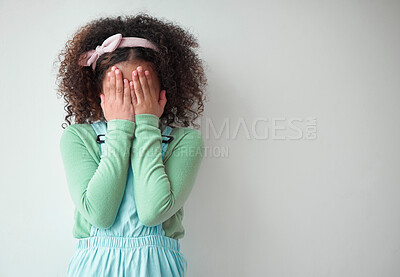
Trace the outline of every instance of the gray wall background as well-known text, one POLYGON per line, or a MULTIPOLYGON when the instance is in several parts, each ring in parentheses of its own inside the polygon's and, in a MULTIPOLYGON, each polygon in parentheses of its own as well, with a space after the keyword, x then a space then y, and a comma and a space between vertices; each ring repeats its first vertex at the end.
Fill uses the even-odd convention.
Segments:
POLYGON ((272 277, 349 276, 400 276, 400 196, 399 146, 400 32, 400 3, 396 1, 294 1, 84 1, 22 1, 0 0, 0 76, 1 153, 0 236, 0 276, 64 276, 75 246, 72 232, 74 208, 68 192, 59 150, 59 141, 64 114, 62 100, 56 97, 55 70, 52 65, 63 45, 79 27, 95 17, 144 12, 176 22, 198 36, 201 48, 200 55, 207 63, 209 101, 201 124, 208 149, 197 182, 185 206, 184 223, 186 234, 180 245, 188 260, 188 276, 268 276, 272 277))

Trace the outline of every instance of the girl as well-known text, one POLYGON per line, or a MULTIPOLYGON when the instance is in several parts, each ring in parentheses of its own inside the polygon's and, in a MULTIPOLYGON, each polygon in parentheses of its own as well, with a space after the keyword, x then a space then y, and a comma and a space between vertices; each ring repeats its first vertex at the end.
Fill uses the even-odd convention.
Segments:
POLYGON ((75 206, 73 235, 77 239, 76 250, 68 265, 67 276, 184 276, 187 270, 187 261, 180 249, 179 239, 183 238, 185 231, 182 224, 184 205, 193 187, 204 153, 204 143, 201 133, 189 126, 199 127, 193 122, 204 110, 206 79, 201 61, 193 50, 199 45, 193 36, 178 26, 155 18, 140 12, 135 16, 96 19, 78 30, 59 56, 60 66, 57 78, 60 94, 64 97, 67 114, 65 118, 68 124, 61 137, 60 148, 70 195, 75 206), (74 116, 75 125, 68 119, 74 116))

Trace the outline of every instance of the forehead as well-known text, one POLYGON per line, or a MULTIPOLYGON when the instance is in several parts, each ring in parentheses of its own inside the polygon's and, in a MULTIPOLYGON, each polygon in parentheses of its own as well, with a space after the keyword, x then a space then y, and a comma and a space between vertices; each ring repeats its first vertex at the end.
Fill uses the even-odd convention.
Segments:
MULTIPOLYGON (((156 72, 155 71, 154 65, 151 62, 136 60, 132 61, 126 61, 115 64, 115 66, 121 70, 122 71, 129 71, 131 72, 137 68, 138 66, 142 66, 143 70, 148 70, 152 72, 156 72)), ((111 71, 112 66, 110 66, 107 70, 107 72, 111 71)))
MULTIPOLYGON (((157 76, 157 73, 153 64, 150 62, 145 61, 141 60, 134 60, 132 61, 126 61, 115 64, 116 67, 121 70, 123 77, 124 78, 128 79, 130 82, 132 79, 132 73, 138 66, 142 66, 142 67, 144 71, 146 70, 150 71, 151 75, 153 76, 157 76)), ((111 66, 107 69, 106 73, 110 71, 111 71, 112 66, 111 66)))

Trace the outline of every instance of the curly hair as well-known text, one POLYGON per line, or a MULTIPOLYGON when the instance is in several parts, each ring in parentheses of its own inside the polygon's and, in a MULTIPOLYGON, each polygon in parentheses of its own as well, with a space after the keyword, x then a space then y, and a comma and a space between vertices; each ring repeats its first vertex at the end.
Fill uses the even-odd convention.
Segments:
MULTIPOLYGON (((133 16, 124 16, 101 18, 93 20, 86 25, 80 28, 66 44, 64 49, 58 54, 59 67, 56 81, 58 88, 59 96, 64 98, 65 104, 64 109, 67 113, 64 120, 70 125, 72 121, 68 120, 73 117, 76 123, 92 123, 98 120, 105 120, 100 103, 101 84, 108 68, 120 62, 135 60, 149 62, 154 65, 160 81, 161 87, 167 91, 167 102, 160 120, 165 124, 177 127, 187 127, 191 125, 198 129, 199 125, 194 122, 204 112, 205 90, 207 83, 202 61, 195 52, 194 49, 199 47, 197 40, 192 34, 173 23, 158 19, 145 13, 139 13, 133 16), (117 33, 121 33, 123 37, 140 37, 151 41, 159 48, 159 52, 146 48, 136 47, 117 48, 114 52, 102 54, 97 62, 95 70, 90 67, 79 65, 79 59, 83 53, 94 49, 106 39, 117 33)), ((69 126, 64 122, 61 127, 69 126)))

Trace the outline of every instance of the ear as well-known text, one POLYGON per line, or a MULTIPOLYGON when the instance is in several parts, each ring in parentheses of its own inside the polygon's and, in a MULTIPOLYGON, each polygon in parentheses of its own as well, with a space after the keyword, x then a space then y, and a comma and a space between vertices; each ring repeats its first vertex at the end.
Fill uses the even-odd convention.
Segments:
POLYGON ((160 93, 159 101, 159 105, 164 109, 165 106, 167 101, 166 96, 166 90, 162 90, 160 93))
POLYGON ((104 111, 104 97, 105 97, 103 93, 100 94, 101 103, 101 107, 104 111))

